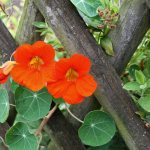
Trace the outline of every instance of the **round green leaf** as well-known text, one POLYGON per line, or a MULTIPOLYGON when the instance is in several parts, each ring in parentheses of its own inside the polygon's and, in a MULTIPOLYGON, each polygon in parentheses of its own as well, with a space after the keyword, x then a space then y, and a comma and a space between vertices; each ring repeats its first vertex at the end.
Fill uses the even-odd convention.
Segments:
POLYGON ((27 125, 26 125, 22 123, 17 123, 11 128, 10 128, 6 134, 6 142, 9 147, 9 150, 38 150, 38 142, 35 136, 34 135, 29 133, 27 125))
POLYGON ((40 125, 41 121, 39 120, 33 121, 29 121, 24 118, 19 114, 18 113, 15 119, 15 123, 21 122, 26 124, 28 127, 28 129, 31 134, 35 133, 37 129, 40 125))
POLYGON ((148 96, 140 98, 140 100, 138 102, 141 107, 147 112, 150 112, 150 96, 148 96))
POLYGON ((23 87, 18 87, 15 93, 16 109, 19 114, 23 116, 22 117, 28 120, 33 121, 37 120, 44 117, 49 111, 52 100, 52 98, 49 94, 45 88, 37 92, 34 92, 28 89, 23 87))
POLYGON ((9 114, 9 108, 10 110, 9 101, 9 97, 6 89, 2 88, 0 88, 0 122, 3 123, 5 122, 9 114))
POLYGON ((116 127, 114 122, 110 116, 106 113, 98 110, 94 111, 93 111, 88 114, 87 115, 84 120, 84 122, 80 128, 78 132, 80 138, 85 145, 96 146, 100 146, 105 144, 109 142, 115 134, 116 130, 116 127))

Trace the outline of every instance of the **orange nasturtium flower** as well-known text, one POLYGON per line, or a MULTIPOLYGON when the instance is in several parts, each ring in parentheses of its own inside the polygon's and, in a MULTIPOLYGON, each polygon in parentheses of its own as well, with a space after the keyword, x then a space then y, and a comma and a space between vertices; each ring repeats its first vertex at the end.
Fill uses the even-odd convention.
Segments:
POLYGON ((84 98, 89 96, 92 95, 95 90, 97 86, 97 84, 92 75, 89 74, 91 64, 90 60, 86 57, 80 54, 75 54, 70 58, 65 58, 61 59, 56 63, 55 70, 55 82, 48 82, 47 88, 48 86, 48 91, 56 98, 63 98, 64 100, 65 101, 70 104, 76 104, 82 102, 84 98))
POLYGON ((34 45, 25 44, 17 48, 14 54, 14 58, 17 64, 15 66, 11 72, 11 75, 15 82, 19 83, 19 84, 28 88, 32 90, 33 91, 37 91, 41 89, 45 86, 46 86, 47 81, 51 80, 51 76, 53 71, 54 65, 54 57, 55 53, 53 47, 50 45, 42 41, 38 41, 33 44, 34 45))
POLYGON ((15 61, 8 61, 4 63, 0 68, 0 84, 2 84, 6 82, 8 78, 8 76, 11 71, 16 63, 15 61))

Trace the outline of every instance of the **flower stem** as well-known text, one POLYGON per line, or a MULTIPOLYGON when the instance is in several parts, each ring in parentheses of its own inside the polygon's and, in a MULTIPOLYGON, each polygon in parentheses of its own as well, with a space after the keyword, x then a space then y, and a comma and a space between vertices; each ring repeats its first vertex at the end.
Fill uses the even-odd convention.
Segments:
POLYGON ((40 125, 35 134, 36 136, 40 135, 42 130, 43 130, 44 127, 47 123, 50 118, 56 110, 58 106, 59 105, 55 105, 49 112, 47 116, 46 115, 40 125))
POLYGON ((9 147, 8 146, 5 142, 3 138, 0 136, 0 140, 1 140, 5 147, 9 147))
POLYGON ((12 60, 12 58, 15 53, 15 51, 11 54, 10 59, 11 62, 12 60))
POLYGON ((66 109, 71 116, 75 119, 81 123, 83 123, 85 122, 81 120, 72 113, 67 106, 67 104, 65 102, 66 109))
POLYGON ((15 107, 17 106, 13 104, 9 104, 10 106, 15 107))

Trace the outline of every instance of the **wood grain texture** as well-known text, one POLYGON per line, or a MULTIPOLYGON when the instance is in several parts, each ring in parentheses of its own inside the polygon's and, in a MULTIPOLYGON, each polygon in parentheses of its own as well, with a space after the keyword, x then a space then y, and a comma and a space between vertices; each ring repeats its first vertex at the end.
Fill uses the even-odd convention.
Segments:
POLYGON ((150 10, 150 1, 148 0, 146 0, 147 4, 147 5, 149 8, 150 10))
POLYGON ((35 42, 36 41, 41 40, 45 37, 41 37, 39 32, 35 32, 35 31, 37 28, 32 24, 36 21, 43 22, 45 21, 39 10, 38 10, 33 2, 33 0, 26 0, 25 3, 24 8, 23 6, 23 11, 19 24, 16 35, 16 41, 20 44, 27 43, 31 44, 35 42))
POLYGON ((80 140, 79 139, 78 135, 76 131, 71 124, 67 123, 67 121, 65 117, 64 117, 59 109, 57 109, 57 110, 51 118, 49 119, 48 124, 49 130, 49 134, 52 140, 57 148, 57 149, 62 150, 85 150, 86 148, 82 145, 80 140))
POLYGON ((12 53, 15 49, 16 49, 17 45, 15 41, 10 33, 2 21, 1 19, 0 21, 0 49, 1 59, 1 63, 6 61, 9 60, 12 53))
POLYGON ((110 58, 111 61, 114 67, 119 74, 121 74, 124 69, 141 41, 146 33, 150 26, 150 12, 144 0, 135 0, 129 1, 131 0, 125 0, 120 10, 120 18, 116 28, 110 32, 110 34, 109 35, 112 40, 113 45, 115 53, 115 56, 110 58))
MULTIPOLYGON (((6 123, 2 123, 4 124, 0 123, 0 138, 1 136, 4 140, 5 139, 5 135, 8 129, 9 129, 9 125, 6 123)), ((2 144, 4 143, 0 143, 0 150, 8 150, 8 148, 4 145, 2 144)))
MULTIPOLYGON (((133 104, 131 99, 128 95, 122 88, 121 84, 122 84, 120 79, 114 69, 110 64, 106 56, 101 48, 97 46, 94 39, 87 29, 85 24, 78 14, 74 7, 72 5, 69 0, 50 0, 52 1, 44 0, 43 1, 37 0, 33 0, 38 7, 48 23, 52 28, 62 43, 69 52, 70 53, 74 53, 76 52, 81 53, 89 57, 93 64, 92 68, 92 72, 96 79, 98 83, 98 87, 95 93, 95 95, 98 100, 107 111, 111 114, 115 121, 120 132, 126 143, 131 150, 141 150, 150 149, 150 135, 149 130, 145 128, 143 123, 141 119, 135 114, 136 109, 134 104, 133 104)), ((140 0, 136 0, 137 2, 140 0)))

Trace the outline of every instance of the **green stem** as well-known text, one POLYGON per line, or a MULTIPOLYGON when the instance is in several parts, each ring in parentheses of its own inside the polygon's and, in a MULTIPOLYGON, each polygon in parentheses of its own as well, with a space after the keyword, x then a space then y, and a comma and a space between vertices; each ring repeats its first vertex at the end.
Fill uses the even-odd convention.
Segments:
POLYGON ((81 123, 83 123, 85 122, 81 120, 72 113, 69 109, 66 103, 65 102, 66 109, 71 116, 75 119, 81 123))

